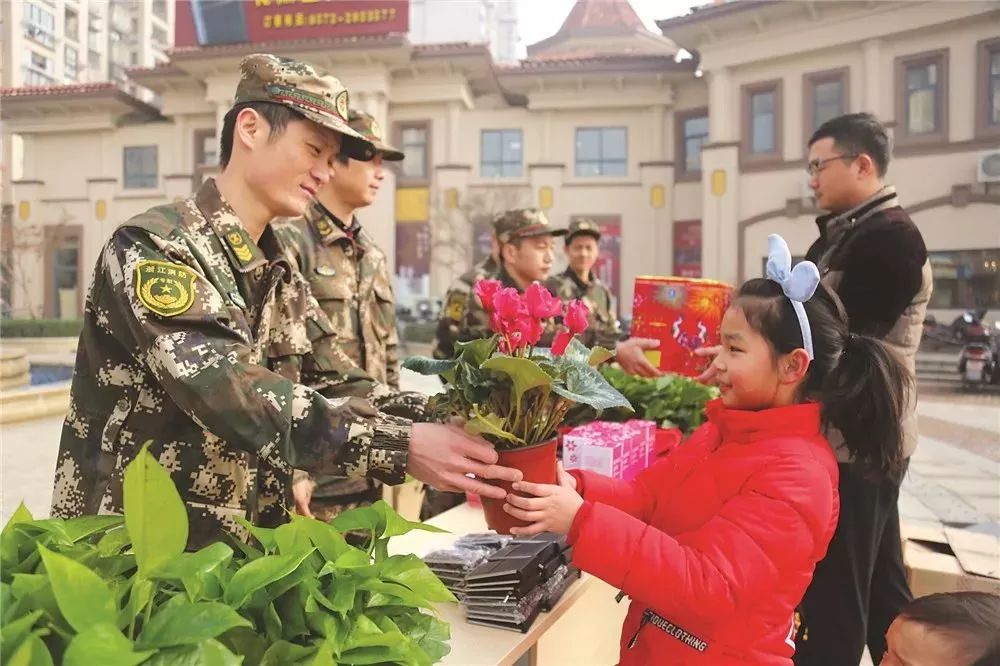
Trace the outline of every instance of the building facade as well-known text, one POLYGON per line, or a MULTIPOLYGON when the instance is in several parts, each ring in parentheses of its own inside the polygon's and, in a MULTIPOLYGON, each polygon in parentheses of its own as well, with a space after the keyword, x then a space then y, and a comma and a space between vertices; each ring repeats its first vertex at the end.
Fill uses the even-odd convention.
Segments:
POLYGON ((529 47, 526 60, 502 64, 483 43, 416 44, 399 34, 174 49, 168 62, 128 70, 129 81, 158 95, 150 104, 115 85, 4 89, 2 114, 7 130, 21 135, 25 145, 24 173, 13 185, 11 214, 1 244, 19 263, 5 284, 4 297, 13 316, 78 316, 96 254, 115 225, 152 205, 187 195, 216 168, 217 129, 231 101, 241 56, 268 49, 306 60, 341 77, 352 93, 352 104, 378 118, 408 155, 361 218, 396 265, 398 299, 406 305, 437 296, 486 249, 491 215, 513 206, 540 205, 558 227, 578 216, 593 217, 604 228, 602 277, 616 289, 620 314, 629 315, 634 277, 644 274, 700 275, 736 282, 761 273, 767 233, 781 232, 800 255, 817 232, 804 172, 805 140, 818 122, 844 111, 871 110, 890 125, 896 145, 889 175, 932 250, 937 285, 933 310, 942 317, 974 305, 1000 309, 1000 186, 978 172, 983 152, 1000 148, 1000 6, 999 2, 727 3, 660 22, 661 34, 647 32, 625 0, 579 0, 556 35, 529 47))
MULTIPOLYGON (((2 47, 0 85, 3 89, 70 87, 113 81, 118 88, 145 102, 156 102, 153 94, 138 87, 125 73, 129 67, 152 66, 168 59, 167 54, 173 42, 175 4, 173 0, 19 0, 0 3, 0 43, 2 47)), ((24 149, 21 136, 8 130, 0 118, 0 153, 2 157, 0 168, 4 224, 10 227, 14 202, 12 181, 24 179, 24 149)))

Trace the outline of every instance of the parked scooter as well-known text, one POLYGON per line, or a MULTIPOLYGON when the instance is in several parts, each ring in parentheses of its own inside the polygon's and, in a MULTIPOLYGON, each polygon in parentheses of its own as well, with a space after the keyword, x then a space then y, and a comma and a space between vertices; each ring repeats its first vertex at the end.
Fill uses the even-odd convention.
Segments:
POLYGON ((993 384, 1000 384, 1000 331, 987 329, 981 319, 966 326, 963 330, 965 342, 960 354, 959 367, 959 373, 964 386, 968 388, 993 384))

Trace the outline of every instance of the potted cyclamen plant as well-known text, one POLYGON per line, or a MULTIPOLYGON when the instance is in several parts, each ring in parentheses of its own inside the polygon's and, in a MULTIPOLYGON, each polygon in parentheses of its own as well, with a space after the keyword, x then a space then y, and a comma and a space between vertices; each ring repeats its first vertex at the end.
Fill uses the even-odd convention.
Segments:
MULTIPOLYGON (((588 307, 579 299, 565 306, 543 286, 535 282, 521 294, 495 280, 479 280, 474 287, 475 296, 489 315, 493 337, 457 344, 454 359, 441 360, 412 356, 402 365, 418 373, 440 375, 445 383, 444 392, 431 397, 430 407, 439 418, 458 418, 464 421, 466 432, 480 435, 495 445, 500 465, 520 469, 526 480, 538 483, 556 483, 557 430, 571 407, 580 403, 598 411, 618 407, 631 410, 630 404, 595 368, 612 357, 611 351, 598 347, 589 350, 576 337, 588 327, 588 307), (555 329, 554 317, 563 316, 550 348, 538 346, 546 331, 555 329)), ((488 526, 503 534, 523 523, 503 511, 503 501, 483 497, 483 504, 488 526)), ((495 482, 511 492, 510 484, 495 482)))

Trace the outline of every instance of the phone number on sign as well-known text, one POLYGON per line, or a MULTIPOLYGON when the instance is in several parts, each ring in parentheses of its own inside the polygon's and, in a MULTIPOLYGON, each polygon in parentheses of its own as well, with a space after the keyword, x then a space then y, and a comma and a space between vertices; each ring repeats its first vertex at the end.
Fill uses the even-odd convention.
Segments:
POLYGON ((352 11, 340 13, 332 12, 314 13, 306 14, 301 12, 265 14, 262 19, 264 28, 269 29, 303 27, 308 27, 373 23, 390 21, 395 19, 396 8, 387 8, 374 10, 352 11))

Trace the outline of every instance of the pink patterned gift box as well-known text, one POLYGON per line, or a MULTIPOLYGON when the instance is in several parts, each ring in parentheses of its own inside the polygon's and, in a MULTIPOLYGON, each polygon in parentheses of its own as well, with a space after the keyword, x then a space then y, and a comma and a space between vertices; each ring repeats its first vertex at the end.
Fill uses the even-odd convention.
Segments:
POLYGON ((563 436, 563 463, 566 469, 581 469, 593 471, 615 478, 628 481, 633 479, 653 461, 655 421, 632 420, 625 422, 612 422, 596 421, 573 429, 563 436))

